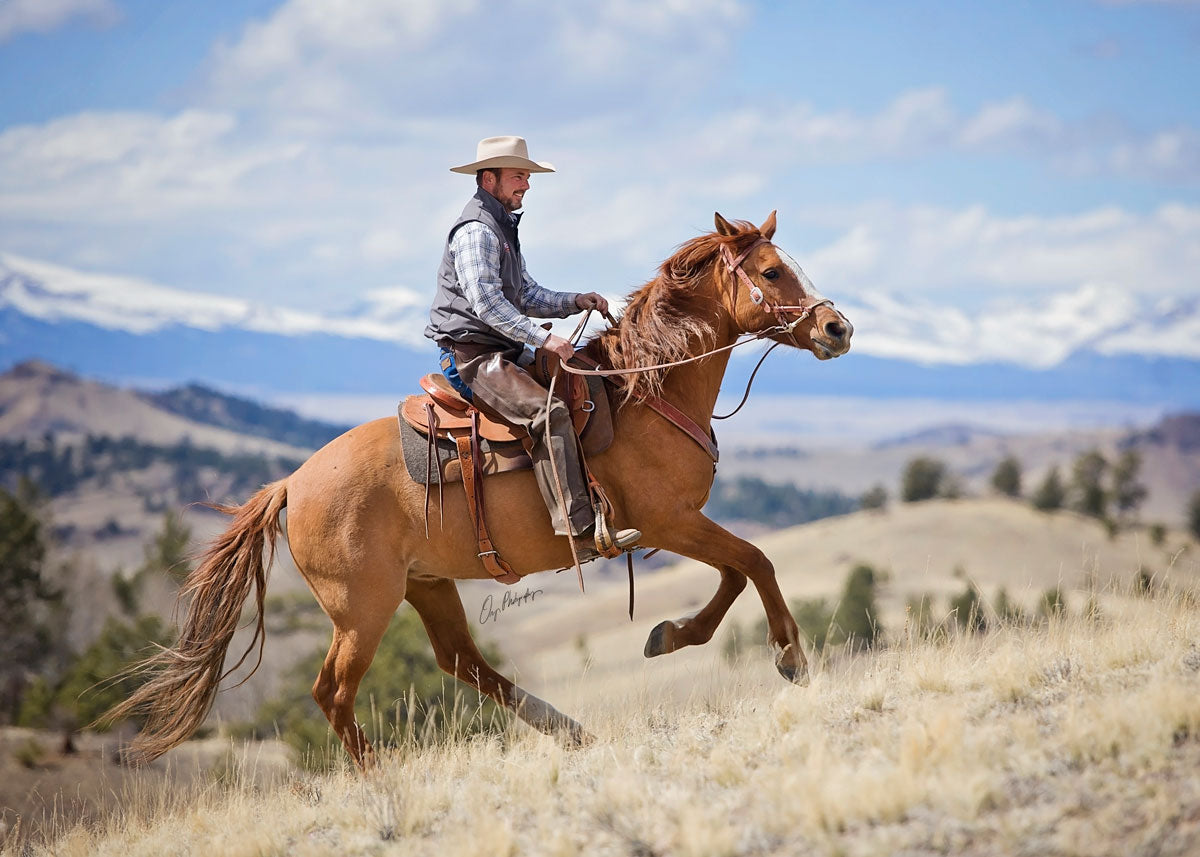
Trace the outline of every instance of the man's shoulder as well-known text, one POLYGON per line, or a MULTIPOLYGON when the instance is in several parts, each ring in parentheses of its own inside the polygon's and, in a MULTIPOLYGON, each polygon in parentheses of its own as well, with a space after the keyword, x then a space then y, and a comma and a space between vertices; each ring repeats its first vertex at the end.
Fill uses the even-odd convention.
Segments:
POLYGON ((473 244, 494 245, 498 244, 498 237, 495 231, 487 224, 480 220, 469 220, 457 225, 451 237, 452 244, 473 244))

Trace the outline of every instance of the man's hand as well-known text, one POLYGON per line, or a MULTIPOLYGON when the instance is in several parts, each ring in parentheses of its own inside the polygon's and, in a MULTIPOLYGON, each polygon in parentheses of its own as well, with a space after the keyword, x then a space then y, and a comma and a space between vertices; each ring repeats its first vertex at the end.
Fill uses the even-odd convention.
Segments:
POLYGON ((608 313, 608 303, 606 299, 598 293, 593 292, 577 295, 575 300, 577 307, 581 310, 595 309, 602 314, 608 313))
POLYGON ((569 341, 551 333, 542 347, 558 356, 561 360, 566 361, 572 358, 575 352, 573 347, 569 341))

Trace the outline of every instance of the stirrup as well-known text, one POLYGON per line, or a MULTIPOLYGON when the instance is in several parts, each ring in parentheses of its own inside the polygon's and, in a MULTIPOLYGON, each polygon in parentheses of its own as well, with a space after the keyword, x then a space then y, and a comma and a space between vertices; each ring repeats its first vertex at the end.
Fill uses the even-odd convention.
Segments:
POLYGON ((642 537, 642 533, 636 529, 630 528, 618 530, 614 533, 609 526, 605 507, 607 503, 597 502, 594 507, 595 516, 594 537, 596 549, 607 558, 614 558, 618 556, 625 550, 635 546, 642 537))

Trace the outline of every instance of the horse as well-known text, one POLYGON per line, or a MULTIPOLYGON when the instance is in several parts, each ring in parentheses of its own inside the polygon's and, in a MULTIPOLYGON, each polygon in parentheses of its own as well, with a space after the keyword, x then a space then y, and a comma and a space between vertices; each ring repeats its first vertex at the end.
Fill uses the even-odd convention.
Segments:
MULTIPOLYGON (((311 693, 354 763, 365 770, 375 762, 374 750, 354 715, 355 694, 394 613, 406 599, 420 616, 440 668, 511 711, 535 729, 578 745, 591 737, 579 723, 498 673, 486 662, 473 641, 455 581, 490 577, 481 562, 462 482, 445 486, 443 529, 426 529, 424 489, 406 471, 394 417, 355 426, 317 451, 290 476, 265 486, 241 506, 218 506, 234 520, 210 545, 180 591, 190 601, 177 643, 144 661, 147 681, 108 714, 111 720, 142 714, 144 726, 129 748, 131 759, 151 761, 190 736, 205 720, 223 678, 246 661, 257 644, 261 664, 266 577, 281 529, 302 577, 334 626, 331 644, 311 693), (224 670, 228 648, 252 589, 258 610, 254 638, 233 669, 224 670)), ((707 642, 748 581, 753 583, 764 605, 776 668, 789 682, 807 682, 807 663, 795 622, 779 589, 772 564, 760 549, 727 531, 701 513, 714 482, 715 459, 696 441, 643 402, 651 394, 667 401, 707 433, 732 345, 746 334, 809 351, 822 361, 847 353, 853 329, 844 315, 818 294, 795 261, 774 245, 775 211, 759 226, 714 215, 716 231, 690 239, 662 264, 656 276, 630 296, 616 324, 589 339, 582 350, 597 364, 626 377, 613 414, 614 439, 607 451, 588 460, 624 525, 642 530, 641 547, 661 549, 706 563, 720 573, 716 591, 704 608, 684 618, 663 621, 652 630, 643 652, 649 658, 707 642)), ((495 546, 520 577, 572 564, 569 540, 555 535, 530 470, 489 475, 485 504, 495 546)))

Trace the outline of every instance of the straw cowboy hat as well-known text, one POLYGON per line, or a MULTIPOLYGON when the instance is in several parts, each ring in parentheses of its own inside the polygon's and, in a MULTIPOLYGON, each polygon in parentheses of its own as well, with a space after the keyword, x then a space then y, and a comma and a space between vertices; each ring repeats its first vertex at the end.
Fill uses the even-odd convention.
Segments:
POLYGON ((542 162, 536 162, 529 159, 527 145, 524 138, 515 136, 497 136, 481 140, 478 145, 476 160, 471 163, 450 168, 452 172, 464 174, 474 174, 479 170, 489 168, 515 168, 527 170, 532 173, 555 172, 553 164, 542 162))

